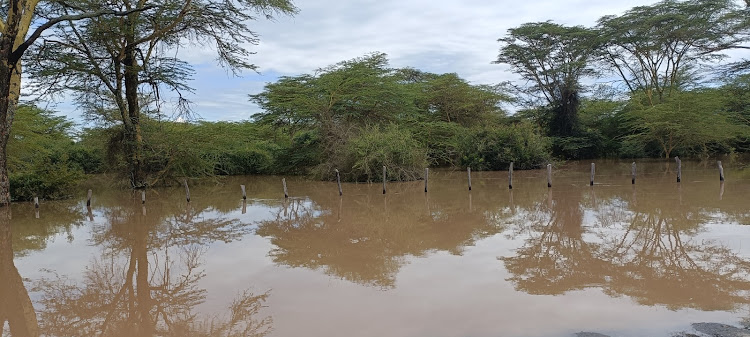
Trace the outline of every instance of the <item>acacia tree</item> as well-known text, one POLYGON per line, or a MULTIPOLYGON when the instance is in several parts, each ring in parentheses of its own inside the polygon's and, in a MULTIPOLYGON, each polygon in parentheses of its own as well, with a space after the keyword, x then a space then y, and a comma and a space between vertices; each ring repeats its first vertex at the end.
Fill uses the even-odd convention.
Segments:
POLYGON ((7 154, 6 149, 9 138, 14 117, 20 94, 21 80, 21 59, 25 53, 45 31, 61 22, 71 22, 101 16, 123 16, 143 10, 143 6, 135 6, 128 11, 117 11, 100 7, 85 9, 64 1, 16 0, 0 1, 0 12, 3 16, 0 20, 0 208, 10 203, 10 190, 7 166, 7 154), (40 24, 29 34, 32 22, 40 24))
POLYGON ((248 60, 252 53, 247 46, 258 44, 258 35, 250 30, 249 23, 259 16, 269 20, 278 14, 292 15, 298 11, 290 0, 236 0, 220 1, 198 0, 141 0, 136 3, 128 0, 116 0, 105 3, 93 0, 83 0, 79 5, 85 9, 106 6, 117 11, 129 11, 137 7, 150 7, 148 11, 134 12, 122 17, 99 17, 83 23, 69 21, 56 27, 54 35, 46 39, 39 47, 32 62, 32 77, 38 88, 51 92, 71 92, 76 96, 78 105, 86 111, 97 115, 105 111, 117 111, 117 118, 122 126, 121 142, 130 181, 134 188, 141 188, 150 184, 144 156, 144 142, 141 126, 142 115, 148 102, 158 101, 162 90, 172 90, 180 96, 180 105, 187 103, 182 97, 182 92, 193 90, 186 84, 192 73, 191 66, 178 58, 178 49, 186 43, 215 49, 219 64, 237 75, 243 70, 257 68, 248 60))
POLYGON ((619 16, 606 16, 600 19, 597 28, 602 38, 601 59, 614 73, 621 78, 631 94, 641 93, 646 96, 650 105, 658 104, 682 87, 691 76, 703 63, 720 60, 726 56, 721 53, 731 49, 750 49, 746 44, 750 38, 750 16, 747 9, 742 9, 735 0, 695 0, 683 1, 665 0, 652 5, 635 7, 619 16))
POLYGON ((526 23, 518 27, 509 29, 507 36, 497 40, 502 44, 497 60, 492 63, 510 65, 513 71, 532 84, 529 88, 542 97, 544 102, 552 108, 553 116, 550 125, 550 135, 564 137, 574 135, 577 127, 577 110, 579 106, 579 95, 582 88, 581 79, 596 74, 589 64, 593 57, 592 50, 595 46, 595 32, 580 26, 569 27, 547 21, 548 22, 526 23))

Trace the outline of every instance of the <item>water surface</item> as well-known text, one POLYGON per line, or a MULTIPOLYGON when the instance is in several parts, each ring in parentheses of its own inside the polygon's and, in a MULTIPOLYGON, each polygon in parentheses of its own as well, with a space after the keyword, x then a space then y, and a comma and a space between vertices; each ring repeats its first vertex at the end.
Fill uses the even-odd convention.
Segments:
POLYGON ((13 204, 12 217, 0 226, 0 314, 7 318, 2 335, 101 336, 572 336, 583 331, 615 336, 667 336, 677 332, 694 332, 690 323, 715 322, 740 325, 750 317, 750 214, 747 196, 750 191, 750 172, 740 164, 725 164, 727 181, 721 185, 714 163, 683 162, 683 183, 676 183, 674 162, 640 162, 637 183, 630 184, 630 162, 597 162, 596 185, 589 186, 590 163, 569 163, 555 168, 552 188, 547 188, 545 171, 515 171, 513 191, 508 189, 507 172, 472 172, 472 191, 468 191, 465 171, 431 171, 428 194, 422 182, 390 183, 384 196, 380 184, 343 184, 344 196, 339 198, 336 184, 287 178, 290 198, 284 200, 281 177, 237 177, 191 186, 191 203, 187 203, 182 188, 149 190, 143 206, 139 195, 95 184, 91 210, 85 207, 85 187, 78 199, 43 203, 37 213, 31 204, 13 204), (247 185, 248 200, 242 201, 239 184, 247 185))

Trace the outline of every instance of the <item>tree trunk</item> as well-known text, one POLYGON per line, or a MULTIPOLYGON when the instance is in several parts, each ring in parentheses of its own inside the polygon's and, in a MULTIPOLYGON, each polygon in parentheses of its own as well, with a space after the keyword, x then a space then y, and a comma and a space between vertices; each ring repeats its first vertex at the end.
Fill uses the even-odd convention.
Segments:
POLYGON ((127 105, 127 112, 126 116, 127 120, 123 120, 125 128, 126 155, 128 162, 131 183, 134 188, 143 188, 147 186, 143 163, 143 140, 140 123, 140 109, 138 99, 139 74, 140 68, 136 56, 135 33, 132 29, 134 18, 129 18, 128 22, 132 27, 128 32, 133 34, 127 37, 128 45, 125 49, 125 55, 123 60, 124 70, 125 94, 127 105))
MULTIPOLYGON (((8 205, 11 199, 9 179, 7 169, 7 144, 9 139, 14 109, 10 109, 12 105, 11 103, 10 90, 13 65, 9 63, 9 60, 12 49, 14 39, 11 32, 6 32, 0 38, 0 69, 0 207, 8 205)), ((11 27, 6 28, 11 30, 11 27)))
POLYGON ((5 29, 0 37, 0 208, 9 205, 11 199, 9 178, 7 168, 7 146, 18 101, 20 95, 21 75, 20 55, 12 54, 24 40, 30 25, 32 16, 38 1, 30 1, 12 0, 6 5, 7 15, 5 22, 5 29))

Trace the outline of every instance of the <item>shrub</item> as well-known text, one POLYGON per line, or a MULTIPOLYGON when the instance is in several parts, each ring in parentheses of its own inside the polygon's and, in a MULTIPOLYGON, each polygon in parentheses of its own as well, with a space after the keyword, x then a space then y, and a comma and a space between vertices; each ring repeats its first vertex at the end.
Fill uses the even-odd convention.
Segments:
POLYGON ((48 157, 43 160, 35 163, 29 168, 19 172, 11 173, 9 177, 11 189, 11 195, 14 201, 27 200, 31 200, 35 197, 39 197, 45 199, 63 199, 71 196, 75 186, 83 179, 83 173, 81 169, 74 165, 69 165, 67 158, 63 157, 58 159, 48 157))
POLYGON ((382 166, 387 167, 387 180, 404 181, 421 179, 423 170, 428 164, 426 147, 415 139, 409 131, 394 125, 380 127, 372 126, 363 128, 356 136, 349 139, 342 145, 342 149, 317 168, 317 175, 321 178, 330 178, 334 168, 338 168, 342 175, 342 179, 350 181, 365 181, 370 182, 382 179, 382 166))
POLYGON ((514 162, 514 167, 520 169, 531 169, 540 167, 550 160, 549 145, 549 140, 538 133, 534 126, 528 123, 521 123, 511 126, 501 126, 468 131, 460 143, 460 164, 464 167, 470 167, 475 170, 506 170, 511 162, 514 162))

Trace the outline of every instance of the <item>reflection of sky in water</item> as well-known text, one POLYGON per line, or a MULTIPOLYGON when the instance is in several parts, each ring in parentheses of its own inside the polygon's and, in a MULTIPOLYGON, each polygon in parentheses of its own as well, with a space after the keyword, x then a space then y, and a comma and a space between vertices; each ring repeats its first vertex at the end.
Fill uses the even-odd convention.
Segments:
MULTIPOLYGON (((558 177, 550 199, 546 186, 525 188, 522 181, 531 181, 539 173, 519 171, 513 196, 492 186, 503 184, 503 173, 482 173, 473 178, 475 188, 469 199, 458 173, 431 173, 431 191, 426 201, 424 194, 402 189, 383 200, 377 184, 345 185, 345 202, 320 191, 322 184, 294 181, 295 195, 308 195, 286 201, 270 198, 248 199, 244 215, 241 200, 203 208, 192 220, 235 219, 249 228, 252 233, 230 242, 212 242, 203 252, 200 269, 207 275, 198 283, 208 296, 195 310, 207 314, 223 312, 239 292, 249 288, 258 294, 271 289, 263 314, 273 316, 273 336, 493 336, 567 336, 580 331, 594 331, 615 336, 669 335, 673 331, 689 330, 690 323, 708 321, 735 324, 748 313, 746 304, 736 311, 704 311, 685 307, 671 308, 664 304, 645 306, 623 293, 606 294, 602 284, 583 285, 556 295, 537 295, 519 291, 501 258, 511 258, 548 229, 563 240, 581 241, 590 246, 603 245, 632 236, 631 220, 655 207, 668 218, 683 214, 700 215, 698 226, 676 224, 683 245, 718 245, 745 259, 750 259, 750 226, 740 225, 741 197, 749 190, 747 181, 738 181, 719 204, 714 188, 704 194, 692 186, 683 188, 680 198, 656 175, 651 184, 637 185, 637 206, 632 205, 631 185, 609 183, 620 177, 605 175, 603 185, 591 188, 567 184, 569 177, 558 177), (360 252, 380 256, 367 262, 393 264, 393 285, 367 281, 374 271, 357 264, 360 252), (291 215, 293 207, 302 212, 298 221, 291 215), (569 205, 579 205, 579 211, 570 211, 569 205), (252 234, 264 227, 264 236, 252 234)), ((103 250, 93 245, 92 228, 110 226, 102 210, 94 207, 94 222, 85 220, 83 225, 51 237, 43 251, 31 251, 15 260, 21 276, 30 281, 49 274, 40 269, 50 269, 75 281, 82 281, 82 272, 103 250)), ((607 284, 613 275, 603 275, 607 284)), ((199 196, 200 187, 190 189, 199 196)))

